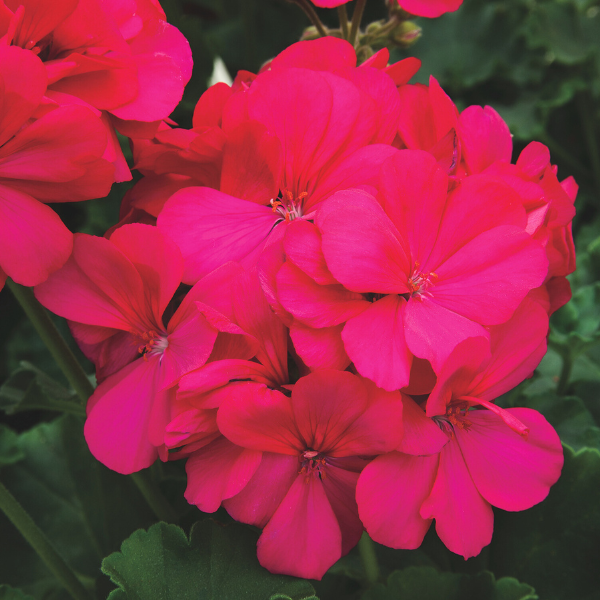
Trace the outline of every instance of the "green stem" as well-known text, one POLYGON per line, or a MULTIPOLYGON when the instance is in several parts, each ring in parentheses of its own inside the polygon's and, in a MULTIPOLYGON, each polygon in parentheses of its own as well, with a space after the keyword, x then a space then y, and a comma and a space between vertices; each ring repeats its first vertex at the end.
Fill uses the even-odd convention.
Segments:
POLYGON ((557 393, 560 395, 564 395, 566 391, 569 382, 574 360, 570 353, 567 348, 567 350, 561 353, 563 362, 558 384, 557 385, 557 393))
POLYGON ((370 588, 378 582, 380 573, 377 559, 375 551, 375 547, 374 543, 367 533, 364 531, 358 544, 359 552, 365 573, 367 583, 370 588))
MULTIPOLYGON (((11 290, 29 318, 58 365, 81 400, 85 404, 94 391, 94 388, 80 365, 51 319, 47 311, 36 299, 31 288, 23 287, 7 278, 7 285, 11 290)), ((158 518, 173 523, 177 521, 177 515, 156 485, 144 474, 135 474, 131 477, 158 518)))
POLYGON ((77 394, 82 403, 85 403, 94 390, 93 386, 72 352, 51 319, 47 311, 36 299, 32 289, 17 284, 10 279, 7 279, 7 285, 32 323, 56 362, 77 394))
POLYGON ((178 523, 178 515, 149 475, 148 471, 140 471, 131 475, 132 478, 139 490, 159 520, 169 523, 178 523))
POLYGON ((305 13, 316 28, 322 38, 328 35, 325 26, 321 21, 313 7, 308 0, 293 0, 305 13))
POLYGON ((348 40, 349 32, 349 25, 347 12, 345 3, 342 5, 338 6, 337 10, 341 29, 344 39, 348 40))
POLYGON ((591 165, 597 193, 600 194, 600 152, 596 137, 596 125, 590 101, 587 95, 580 94, 577 98, 577 102, 581 120, 583 133, 585 138, 591 165))
POLYGON ((0 507, 9 519, 65 588, 74 600, 90 600, 90 596, 75 574, 51 544, 44 533, 37 526, 28 514, 4 485, 0 482, 0 507))
POLYGON ((348 40, 355 47, 359 29, 363 14, 366 4, 366 0, 357 0, 357 3, 354 9, 352 19, 351 28, 348 40))

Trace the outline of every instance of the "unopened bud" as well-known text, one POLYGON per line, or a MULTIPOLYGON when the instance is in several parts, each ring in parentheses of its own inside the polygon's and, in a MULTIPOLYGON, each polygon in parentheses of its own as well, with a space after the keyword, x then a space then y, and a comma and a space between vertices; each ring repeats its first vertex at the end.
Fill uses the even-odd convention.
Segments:
POLYGON ((309 26, 304 30, 300 39, 304 41, 307 40, 313 40, 317 39, 321 37, 316 27, 314 26, 309 26))
POLYGON ((393 30, 392 36, 395 43, 402 47, 409 47, 421 37, 422 31, 417 25, 410 21, 403 21, 393 30))

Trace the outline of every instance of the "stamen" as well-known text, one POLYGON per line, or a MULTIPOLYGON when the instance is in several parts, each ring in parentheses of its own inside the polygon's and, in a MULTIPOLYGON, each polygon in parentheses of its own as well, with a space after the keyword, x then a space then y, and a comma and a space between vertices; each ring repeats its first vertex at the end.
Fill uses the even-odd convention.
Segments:
POLYGON ((478 404, 487 408, 491 411, 496 414, 515 432, 525 439, 527 439, 530 429, 508 411, 498 406, 491 402, 474 397, 468 396, 463 396, 458 399, 470 404, 478 404))

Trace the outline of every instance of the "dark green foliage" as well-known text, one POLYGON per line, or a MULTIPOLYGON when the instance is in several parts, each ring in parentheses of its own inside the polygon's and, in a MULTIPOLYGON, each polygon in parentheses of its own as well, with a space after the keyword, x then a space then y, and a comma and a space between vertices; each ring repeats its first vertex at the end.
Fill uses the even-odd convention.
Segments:
POLYGON ((241 600, 316 600, 312 586, 305 580, 279 575, 272 575, 260 566, 256 557, 256 543, 258 535, 247 527, 234 523, 222 525, 212 520, 206 520, 193 525, 189 539, 181 528, 163 523, 154 524, 148 531, 137 531, 121 545, 121 551, 108 556, 102 563, 102 569, 120 589, 111 592, 110 600, 241 600))

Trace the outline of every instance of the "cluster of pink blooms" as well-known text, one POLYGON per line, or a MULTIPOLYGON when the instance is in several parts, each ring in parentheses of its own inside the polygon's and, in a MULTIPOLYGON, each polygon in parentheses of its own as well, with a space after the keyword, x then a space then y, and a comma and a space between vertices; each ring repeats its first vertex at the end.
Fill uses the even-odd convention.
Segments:
POLYGON ((68 320, 77 343, 96 366, 98 387, 88 403, 85 436, 93 455, 113 470, 130 474, 161 460, 187 459, 187 501, 210 513, 223 506, 234 519, 263 528, 258 544, 259 562, 272 571, 317 579, 356 544, 365 528, 375 541, 396 548, 418 548, 433 520, 445 546, 466 558, 477 554, 492 540, 493 507, 521 511, 543 500, 560 475, 563 459, 559 437, 540 413, 526 408, 501 409, 494 400, 532 374, 545 352, 549 315, 571 297, 566 275, 575 268, 570 226, 577 187, 571 177, 559 183, 546 146, 533 142, 511 165, 512 141, 508 128, 494 109, 472 106, 460 113, 433 78, 428 86, 407 84, 420 65, 415 58, 388 66, 389 53, 384 49, 359 67, 351 44, 332 37, 292 45, 255 74, 240 71, 232 86, 217 83, 199 99, 190 131, 165 119, 179 99, 191 68, 188 45, 153 0, 122 2, 7 0, 0 10, 0 99, 0 266, 14 281, 33 286, 41 303, 68 320), (124 198, 121 222, 103 238, 69 233, 44 202, 81 200, 106 194, 112 182, 130 177, 112 128, 132 137, 135 166, 144 176, 124 198))
POLYGON ((176 107, 191 76, 192 61, 189 43, 179 31, 165 21, 165 14, 156 0, 4 0, 0 5, 0 290, 9 276, 18 283, 29 286, 37 285, 66 262, 73 248, 73 236, 46 203, 79 201, 107 196, 113 182, 131 180, 131 175, 114 130, 130 136, 153 136, 159 125, 176 107))

